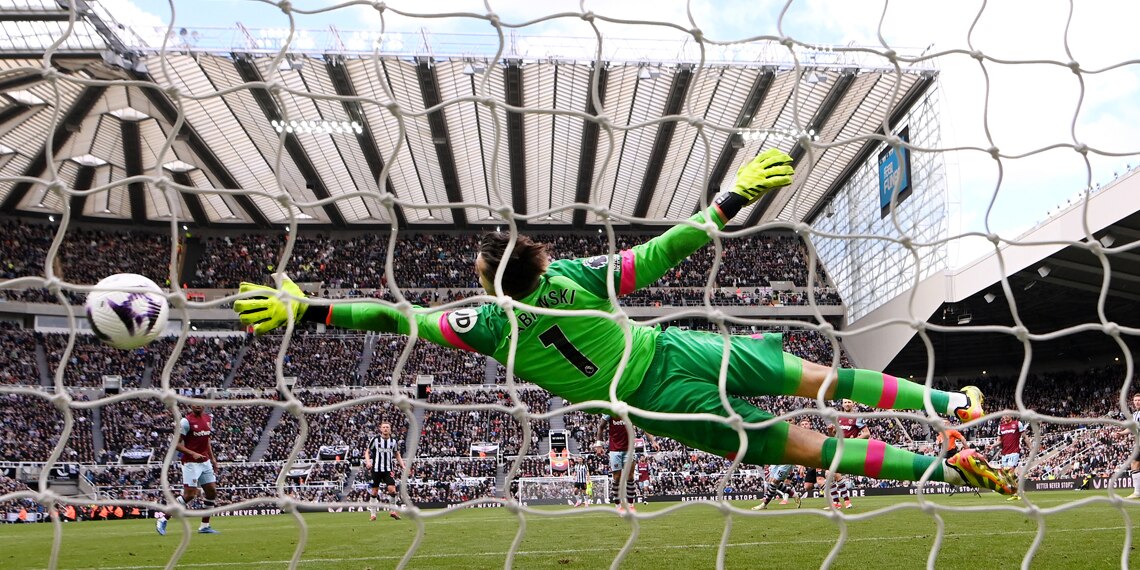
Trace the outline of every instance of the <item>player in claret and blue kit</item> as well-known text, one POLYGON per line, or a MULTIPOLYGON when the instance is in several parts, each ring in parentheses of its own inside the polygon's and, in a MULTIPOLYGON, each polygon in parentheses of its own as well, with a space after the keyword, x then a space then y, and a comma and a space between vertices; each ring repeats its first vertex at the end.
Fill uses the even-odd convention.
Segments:
MULTIPOLYGON (((474 269, 487 293, 507 295, 523 305, 509 311, 495 302, 470 308, 413 314, 410 319, 394 308, 374 303, 310 305, 296 284, 284 278, 281 290, 243 282, 234 309, 259 335, 285 325, 290 317, 350 329, 412 334, 413 326, 419 337, 445 347, 476 352, 505 363, 512 343, 517 343, 514 373, 572 402, 609 401, 610 384, 616 381, 617 398, 633 407, 654 412, 727 416, 717 385, 726 338, 714 333, 628 324, 628 330, 613 319, 581 312, 617 313, 608 293, 607 277, 612 270, 615 293, 623 296, 650 285, 709 241, 712 229, 721 229, 744 207, 793 181, 792 157, 773 148, 760 154, 739 170, 732 190, 719 194, 713 205, 657 237, 616 255, 550 261, 546 246, 519 234, 511 247, 511 235, 496 232, 483 237, 474 269), (570 312, 554 315, 533 311, 535 307, 570 312), (505 264, 501 285, 496 286, 496 272, 505 264), (517 324, 517 338, 512 338, 511 316, 517 324)), ((748 396, 779 395, 849 399, 881 408, 923 410, 924 386, 878 372, 839 368, 837 379, 827 382, 831 369, 784 352, 781 334, 730 336, 726 387, 732 411, 748 423, 760 423, 774 416, 743 399, 748 396)), ((838 472, 888 479, 917 480, 933 464, 931 480, 982 487, 1009 494, 1017 488, 1014 474, 994 468, 976 451, 967 450, 946 461, 915 454, 874 440, 848 440, 838 461, 838 472)), ((836 457, 837 440, 783 421, 762 428, 750 427, 742 461, 751 464, 794 464, 827 468, 836 457)), ((741 438, 726 422, 647 418, 630 411, 632 422, 650 433, 732 459, 738 454, 741 438)), ((975 387, 962 392, 931 391, 930 398, 936 408, 966 421, 982 416, 982 395, 975 387)))
MULTIPOLYGON (((176 447, 180 454, 183 477, 183 494, 176 499, 185 508, 201 491, 203 505, 207 510, 216 507, 217 461, 210 442, 212 417, 206 413, 203 405, 195 403, 190 406, 190 413, 181 419, 176 447)), ((160 512, 156 514, 156 530, 161 536, 166 534, 167 518, 166 513, 160 512)), ((211 516, 202 516, 198 532, 202 534, 217 534, 210 524, 211 516)))

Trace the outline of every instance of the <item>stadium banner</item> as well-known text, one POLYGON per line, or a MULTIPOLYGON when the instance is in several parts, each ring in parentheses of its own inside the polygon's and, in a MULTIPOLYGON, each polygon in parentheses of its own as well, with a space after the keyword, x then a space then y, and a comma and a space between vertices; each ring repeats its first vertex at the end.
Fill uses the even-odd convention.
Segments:
POLYGON ((484 442, 470 444, 470 457, 477 458, 497 457, 499 452, 499 445, 494 443, 484 442))
MULTIPOLYGON (((1084 479, 1051 479, 1049 480, 1024 480, 1024 486, 1027 491, 1075 490, 1081 487, 1084 479)), ((851 494, 856 497, 915 495, 920 493, 917 487, 916 486, 856 488, 851 494)), ((649 496, 644 499, 649 502, 673 502, 716 501, 716 496, 712 494, 703 494, 689 495, 665 495, 649 496)), ((941 483, 933 483, 924 486, 920 494, 927 495, 971 493, 975 490, 967 486, 953 486, 941 483)), ((759 500, 763 498, 763 493, 731 493, 726 491, 725 500, 759 500)), ((1109 482, 1108 477, 1092 477, 1087 488, 1093 490, 1107 489, 1109 482)), ((1116 482, 1115 489, 1131 489, 1131 479, 1119 478, 1116 482)), ((824 495, 822 488, 815 488, 809 498, 820 498, 824 495)))
POLYGON ((306 465, 294 465, 288 473, 287 477, 293 479, 307 478, 315 465, 311 464, 306 465))
POLYGON ((318 454, 318 458, 321 460, 333 460, 338 461, 348 458, 349 446, 345 445, 323 445, 319 447, 318 454))
MULTIPOLYGON (((239 516, 277 515, 283 512, 279 507, 273 506, 259 506, 225 511, 212 515, 216 517, 239 516)), ((328 509, 304 505, 299 505, 298 510, 302 512, 324 512, 328 509)))
POLYGON ((154 454, 153 449, 147 448, 134 448, 125 450, 120 453, 119 459, 121 464, 146 464, 151 462, 154 454))
MULTIPOLYGON (((896 208, 908 197, 912 194, 910 157, 908 149, 901 147, 897 149, 887 145, 879 154, 878 160, 880 205, 881 219, 889 215, 891 201, 897 189, 896 208)), ((898 132, 898 137, 904 142, 909 142, 909 125, 898 132)))
MULTIPOLYGON (((1109 477, 1090 477, 1078 479, 1025 480, 1025 489, 1029 491, 1069 491, 1083 488, 1094 491, 1108 489, 1109 477)), ((915 495, 918 488, 911 486, 895 487, 878 487, 854 489, 851 494, 856 497, 895 496, 915 495)), ((466 505, 461 502, 432 502, 415 502, 416 507, 422 509, 497 508, 502 508, 505 504, 500 501, 466 505)), ((284 514, 282 510, 273 503, 251 507, 223 511, 214 516, 251 516, 284 514)), ((647 502, 709 502, 718 500, 715 494, 651 495, 643 499, 647 502)), ((368 511, 366 506, 339 507, 335 508, 317 503, 304 503, 297 506, 298 511, 308 513, 324 512, 351 513, 368 511)), ((971 494, 975 489, 965 486, 955 487, 941 483, 925 485, 922 494, 929 495, 948 494, 952 491, 957 494, 971 494)), ((763 499, 763 492, 725 492, 725 501, 759 501, 763 499)), ((523 500, 524 506, 565 506, 565 499, 561 498, 523 500)), ((1131 490, 1131 479, 1122 477, 1116 480, 1113 487, 1125 491, 1131 490)), ((817 487, 809 498, 822 498, 822 492, 817 487)), ((985 495, 991 491, 980 490, 985 495)), ((143 517, 149 516, 144 512, 143 517)))

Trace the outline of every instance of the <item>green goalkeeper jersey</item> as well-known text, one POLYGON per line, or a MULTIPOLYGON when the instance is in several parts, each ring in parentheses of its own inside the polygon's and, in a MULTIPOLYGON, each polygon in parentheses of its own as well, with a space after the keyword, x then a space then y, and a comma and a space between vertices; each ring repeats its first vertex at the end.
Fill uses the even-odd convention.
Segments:
MULTIPOLYGON (((609 399, 609 387, 616 377, 618 399, 624 399, 638 389, 654 355, 659 328, 629 323, 628 332, 614 320, 597 315, 554 315, 535 312, 532 307, 565 311, 596 311, 613 314, 617 311, 608 294, 606 272, 611 260, 608 256, 552 261, 535 290, 517 301, 528 306, 512 309, 519 329, 514 371, 516 375, 572 402, 609 399), (620 365, 628 343, 628 358, 623 369, 620 365)), ((512 341, 509 314, 497 304, 484 304, 477 307, 415 314, 416 335, 441 346, 482 353, 506 364, 512 341)), ((614 290, 620 296, 652 284, 711 239, 704 230, 681 223, 660 236, 613 256, 614 290)), ((328 324, 346 328, 412 334, 411 322, 396 310, 378 304, 353 303, 333 305, 328 324)), ((725 222, 715 205, 689 219, 702 225, 709 217, 722 229, 725 222)))

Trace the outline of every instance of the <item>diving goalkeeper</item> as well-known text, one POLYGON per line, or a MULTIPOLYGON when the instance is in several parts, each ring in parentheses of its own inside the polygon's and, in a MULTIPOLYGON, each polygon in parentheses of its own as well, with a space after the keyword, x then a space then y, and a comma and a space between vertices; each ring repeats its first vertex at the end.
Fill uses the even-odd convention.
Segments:
MULTIPOLYGON (((617 312, 606 291, 610 256, 550 261, 546 246, 520 234, 508 256, 509 234, 494 233, 483 236, 475 266, 480 282, 489 294, 508 296, 527 306, 513 309, 518 331, 515 374, 572 402, 609 401, 609 388, 616 377, 617 398, 639 409, 664 413, 729 415, 719 397, 718 380, 725 343, 721 334, 629 324, 630 350, 623 370, 619 370, 627 339, 623 327, 614 320, 594 315, 548 315, 530 311, 532 307, 577 311, 617 312), (495 272, 506 262, 501 289, 495 289, 495 272)), ((826 399, 849 399, 879 408, 922 410, 924 386, 878 372, 839 368, 835 381, 826 382, 831 369, 783 352, 782 334, 729 337, 728 402, 745 423, 759 423, 774 417, 746 401, 742 396, 787 395, 815 398, 823 386, 826 399)), ((709 225, 722 229, 742 208, 792 181, 791 157, 773 148, 760 154, 738 171, 733 189, 719 195, 712 206, 689 219, 699 227, 681 223, 657 237, 613 257, 614 287, 620 296, 650 285, 710 240, 709 225)), ((1007 495, 1016 492, 1016 475, 990 466, 980 453, 968 449, 946 460, 912 453, 878 441, 847 438, 838 462, 838 472, 884 479, 917 480, 935 462, 931 480, 991 489, 1007 495)), ((233 308, 258 335, 285 325, 291 310, 295 319, 351 329, 411 334, 411 322, 396 309, 368 302, 317 306, 288 298, 305 298, 296 284, 285 278, 282 290, 244 282, 233 308)), ((441 346, 480 353, 505 363, 512 342, 510 320, 504 308, 491 302, 474 308, 414 314, 418 336, 441 346)), ((749 428, 743 462, 751 464, 792 464, 828 469, 837 454, 838 439, 780 421, 765 428, 749 428)), ((724 421, 644 418, 631 411, 632 421, 647 432, 732 459, 737 455, 741 437, 724 421)), ((931 400, 937 410, 967 422, 982 415, 982 396, 978 388, 968 387, 961 392, 931 391, 931 400)))

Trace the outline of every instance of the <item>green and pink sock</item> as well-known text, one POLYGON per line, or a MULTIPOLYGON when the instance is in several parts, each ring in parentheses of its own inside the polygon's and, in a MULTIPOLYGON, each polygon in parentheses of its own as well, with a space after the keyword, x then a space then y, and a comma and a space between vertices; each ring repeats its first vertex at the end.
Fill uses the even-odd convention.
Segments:
MULTIPOLYGON (((835 395, 835 399, 850 399, 863 404, 884 409, 924 410, 923 396, 926 388, 920 384, 879 372, 860 369, 839 369, 835 395)), ((968 405, 966 394, 931 389, 931 399, 936 411, 945 414, 951 414, 955 409, 968 405)))
MULTIPOLYGON (((930 465, 936 463, 929 481, 941 481, 957 484, 961 483, 960 477, 952 470, 945 469, 945 463, 935 456, 920 455, 891 446, 879 440, 871 439, 867 440, 846 438, 844 444, 837 471, 841 473, 866 476, 878 479, 887 479, 913 481, 919 480, 930 465)), ((822 445, 822 468, 829 469, 837 452, 838 442, 837 438, 828 438, 822 445)))

